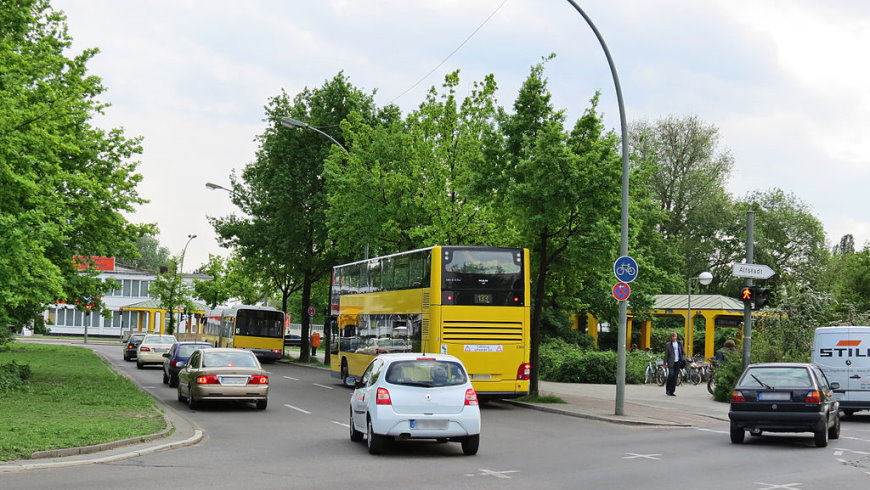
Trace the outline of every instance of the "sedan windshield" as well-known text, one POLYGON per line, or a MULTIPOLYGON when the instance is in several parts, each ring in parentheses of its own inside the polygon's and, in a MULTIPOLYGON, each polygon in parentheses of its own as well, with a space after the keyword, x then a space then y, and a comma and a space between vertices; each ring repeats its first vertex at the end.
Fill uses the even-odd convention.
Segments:
POLYGON ((752 388, 763 388, 767 389, 780 388, 809 388, 814 387, 808 370, 803 367, 755 367, 747 370, 738 384, 739 387, 752 388))
POLYGON ((244 351, 240 352, 208 352, 206 351, 203 356, 202 367, 257 367, 257 363, 254 355, 244 351))
POLYGON ((392 384, 413 386, 432 387, 461 385, 467 382, 467 376, 461 365, 455 362, 432 360, 410 360, 406 361, 398 361, 390 364, 386 376, 386 381, 392 384))

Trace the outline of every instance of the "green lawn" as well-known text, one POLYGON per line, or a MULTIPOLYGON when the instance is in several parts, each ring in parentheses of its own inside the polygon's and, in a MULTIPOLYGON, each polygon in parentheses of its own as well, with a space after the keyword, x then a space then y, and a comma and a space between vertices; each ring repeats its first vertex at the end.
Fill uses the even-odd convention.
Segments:
POLYGON ((15 363, 29 365, 32 373, 29 384, 21 388, 0 392, 0 461, 29 458, 36 451, 91 445, 155 433, 165 429, 165 422, 152 397, 141 391, 129 380, 113 371, 105 361, 88 349, 83 347, 12 342, 0 348, 0 365, 15 363))

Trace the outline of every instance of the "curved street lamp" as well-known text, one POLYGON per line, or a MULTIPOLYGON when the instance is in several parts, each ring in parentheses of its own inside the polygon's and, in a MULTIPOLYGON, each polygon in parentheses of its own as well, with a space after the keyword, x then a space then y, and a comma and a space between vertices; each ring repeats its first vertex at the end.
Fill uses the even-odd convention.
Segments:
POLYGON ((694 325, 692 321, 691 296, 692 294, 692 282, 695 281, 704 286, 709 285, 713 279, 712 273, 706 271, 701 273, 696 277, 689 277, 687 281, 687 314, 686 321, 685 340, 688 346, 688 341, 693 341, 694 325))
POLYGON ((333 137, 326 133, 304 122, 288 117, 283 117, 280 122, 283 126, 290 128, 302 128, 311 130, 316 132, 326 137, 345 152, 345 153, 349 153, 347 149, 333 137))

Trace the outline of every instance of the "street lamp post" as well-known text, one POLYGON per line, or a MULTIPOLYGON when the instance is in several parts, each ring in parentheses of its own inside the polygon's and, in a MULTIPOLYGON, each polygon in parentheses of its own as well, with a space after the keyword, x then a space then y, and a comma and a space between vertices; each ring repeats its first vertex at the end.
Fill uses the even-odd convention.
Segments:
POLYGON ((692 320, 691 298, 692 292, 692 282, 696 281, 701 285, 709 285, 713 279, 712 273, 706 271, 701 273, 696 277, 689 277, 687 281, 687 309, 686 328, 684 337, 688 347, 687 350, 691 350, 689 342, 693 342, 694 324, 692 320))
POLYGON ((326 137, 345 152, 345 153, 349 153, 347 149, 333 137, 326 133, 304 122, 288 117, 283 117, 280 122, 283 126, 290 128, 302 128, 311 130, 320 134, 326 137))
POLYGON ((175 267, 172 290, 170 296, 169 315, 170 329, 174 335, 175 331, 175 320, 174 315, 175 291, 179 268, 183 276, 183 265, 187 247, 192 240, 198 236, 194 234, 190 234, 181 254, 179 267, 175 267))

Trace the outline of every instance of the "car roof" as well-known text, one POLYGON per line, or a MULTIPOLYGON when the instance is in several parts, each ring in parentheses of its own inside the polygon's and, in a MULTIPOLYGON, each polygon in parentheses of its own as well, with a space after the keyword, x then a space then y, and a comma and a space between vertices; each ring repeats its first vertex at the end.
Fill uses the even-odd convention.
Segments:
POLYGON ((244 353, 254 355, 254 353, 250 351, 242 349, 234 348, 211 348, 207 349, 203 349, 209 352, 215 352, 219 353, 221 352, 244 353))
POLYGON ((438 360, 441 361, 450 361, 462 363, 460 360, 454 356, 446 354, 424 353, 389 353, 387 354, 381 354, 376 357, 388 362, 418 360, 421 358, 438 360))
POLYGON ((751 364, 746 368, 759 367, 798 367, 809 368, 815 365, 811 363, 783 362, 778 362, 776 363, 759 363, 751 364))
POLYGON ((209 343, 204 341, 181 341, 183 342, 178 342, 175 344, 180 345, 200 345, 211 346, 213 345, 209 343))

